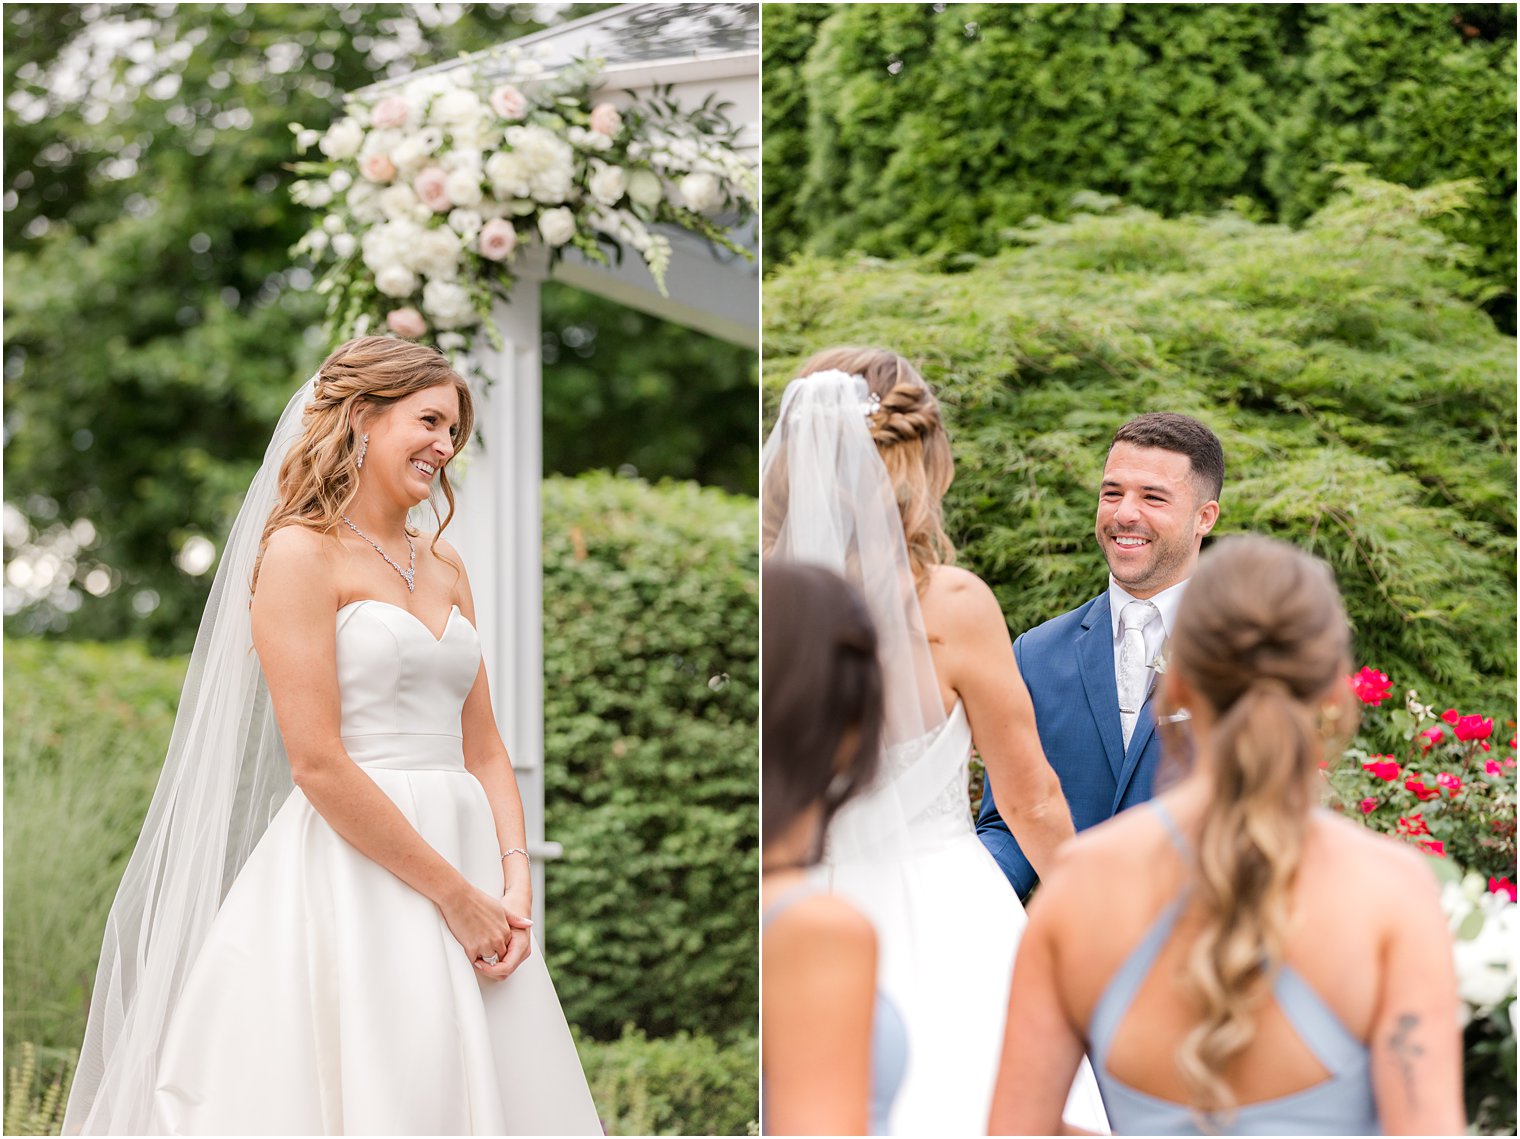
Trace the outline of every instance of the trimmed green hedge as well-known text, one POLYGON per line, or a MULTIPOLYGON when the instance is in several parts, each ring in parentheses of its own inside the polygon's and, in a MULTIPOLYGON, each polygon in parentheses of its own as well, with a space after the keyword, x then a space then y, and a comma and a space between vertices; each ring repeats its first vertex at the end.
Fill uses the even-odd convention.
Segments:
POLYGON ((1074 190, 1090 188, 1167 215, 1213 210, 1242 197, 1261 218, 1297 223, 1323 205, 1331 190, 1330 164, 1363 162, 1382 178, 1416 186, 1470 177, 1482 184, 1471 210, 1442 222, 1446 234, 1472 245, 1491 289, 1490 314, 1512 333, 1515 271, 1515 5, 1361 4, 779 5, 765 7, 765 253, 772 267, 801 249, 832 256, 854 250, 884 257, 997 253, 1008 242, 1007 231, 1031 216, 1069 217, 1074 190))
POLYGON ((544 551, 547 803, 546 833, 566 847, 565 859, 550 865, 547 903, 558 916, 546 949, 568 1016, 586 1031, 606 1039, 630 1019, 652 1033, 749 1029, 757 1022, 758 737, 757 515, 755 501, 688 484, 649 486, 634 480, 592 475, 546 482, 544 551))
POLYGON ((1017 247, 957 275, 908 264, 801 258, 767 282, 765 388, 769 422, 783 386, 806 356, 832 343, 877 343, 919 361, 944 403, 958 474, 947 499, 948 526, 966 565, 990 581, 1016 634, 1071 607, 1098 592, 1107 574, 1092 535, 1097 485, 1108 440, 1120 422, 1146 409, 1196 415, 1221 435, 1228 466, 1218 533, 1252 529, 1293 539, 1331 562, 1356 629, 1358 657, 1429 698, 1483 709, 1501 720, 1513 716, 1515 672, 1515 348, 1461 292, 1468 284, 1443 240, 1421 221, 1457 208, 1461 191, 1446 186, 1414 191, 1352 175, 1344 193, 1297 231, 1228 214, 1171 220, 1089 198, 1092 214, 1020 230, 1017 247))
MULTIPOLYGON (((565 845, 566 858, 547 867, 548 955, 567 1016, 588 1037, 616 1039, 626 1022, 659 1037, 680 1030, 742 1040, 758 1023, 755 501, 695 487, 589 475, 546 479, 544 495, 548 792, 547 834, 565 845)), ((4 954, 6 1050, 35 1041, 47 1066, 80 1044, 105 916, 160 772, 186 659, 153 659, 138 644, 5 641, 4 954)), ((656 1096, 637 1110, 640 1119, 666 1120, 656 1096)), ((749 1099, 729 1106, 746 1120, 756 1115, 751 1081, 749 1099)))

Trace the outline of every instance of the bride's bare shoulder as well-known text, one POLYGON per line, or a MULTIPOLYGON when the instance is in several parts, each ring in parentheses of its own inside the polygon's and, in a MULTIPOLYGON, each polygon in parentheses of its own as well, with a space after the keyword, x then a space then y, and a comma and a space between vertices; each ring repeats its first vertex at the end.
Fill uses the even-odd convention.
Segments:
POLYGON ((266 567, 294 562, 303 563, 328 558, 341 545, 334 536, 304 525, 292 523, 280 527, 270 534, 264 548, 262 566, 266 567))
POLYGON ((922 598, 922 606, 933 611, 940 620, 952 622, 964 621, 980 621, 995 613, 1001 615, 1000 606, 990 587, 977 575, 961 567, 940 565, 931 568, 922 598))

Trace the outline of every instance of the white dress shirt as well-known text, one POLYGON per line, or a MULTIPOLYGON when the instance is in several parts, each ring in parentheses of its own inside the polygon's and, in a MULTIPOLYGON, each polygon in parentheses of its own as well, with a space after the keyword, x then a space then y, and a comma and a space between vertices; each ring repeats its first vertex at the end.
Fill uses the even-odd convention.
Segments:
MULTIPOLYGON (((1176 616, 1182 596, 1189 579, 1184 580, 1147 599, 1158 609, 1160 619, 1151 621, 1144 629, 1147 665, 1151 673, 1146 691, 1152 690, 1155 679, 1153 664, 1174 627, 1176 616)), ((1119 690, 1119 650, 1122 640, 1120 616, 1125 606, 1136 599, 1121 587, 1111 576, 1108 589, 1112 635, 1114 648, 1114 670, 1116 690, 1119 690)))

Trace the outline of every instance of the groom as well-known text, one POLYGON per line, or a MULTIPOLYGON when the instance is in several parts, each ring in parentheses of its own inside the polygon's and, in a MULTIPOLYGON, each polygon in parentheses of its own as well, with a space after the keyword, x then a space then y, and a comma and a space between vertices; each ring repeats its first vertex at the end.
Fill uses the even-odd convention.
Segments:
MULTIPOLYGON (((1122 425, 1112 439, 1104 469, 1094 531, 1110 572, 1108 589, 1092 600, 1019 636, 1013 646, 1018 666, 1032 697, 1041 747, 1058 776, 1078 831, 1150 798, 1160 751, 1150 697, 1155 678, 1155 661, 1172 629, 1183 590, 1194 569, 1202 543, 1216 523, 1225 465, 1220 441, 1207 426, 1187 415, 1147 412, 1122 425)), ((1022 898, 1031 891, 1038 877, 997 810, 990 781, 985 788, 977 829, 980 838, 1022 898)))

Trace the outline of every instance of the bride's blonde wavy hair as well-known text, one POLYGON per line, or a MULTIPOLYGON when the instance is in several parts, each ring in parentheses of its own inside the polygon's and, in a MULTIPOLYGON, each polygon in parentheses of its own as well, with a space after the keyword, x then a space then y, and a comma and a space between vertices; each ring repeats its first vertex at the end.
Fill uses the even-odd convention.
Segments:
POLYGON ((955 548, 943 529, 942 499, 954 479, 954 465, 937 398, 915 367, 903 356, 882 348, 842 346, 819 351, 800 368, 799 376, 834 370, 864 377, 870 392, 880 400, 879 408, 867 417, 869 429, 890 477, 901 516, 910 564, 917 589, 924 590, 930 566, 955 563, 955 548))
POLYGON ((1284 957, 1290 900, 1315 799, 1319 759, 1355 730, 1356 707, 1344 678, 1350 667, 1350 634, 1338 592, 1328 566, 1287 543, 1257 535, 1223 537, 1202 559, 1181 603, 1171 641, 1169 665, 1217 716, 1208 757, 1212 793, 1203 815, 1196 853, 1197 897, 1204 911, 1203 927, 1188 955, 1185 982, 1201 1011, 1200 1021, 1185 1037, 1177 1060, 1197 1107, 1206 1114, 1232 1111, 1236 1102, 1222 1075, 1228 1064, 1250 1044, 1256 1032, 1253 1012, 1284 957))
MULTIPOLYGON (((295 524, 326 534, 333 533, 358 492, 358 451, 365 422, 406 396, 443 384, 453 384, 460 404, 455 449, 462 448, 473 432, 474 412, 469 387, 441 353, 427 346, 386 336, 367 336, 348 341, 333 351, 320 367, 313 400, 304 409, 303 434, 283 459, 278 478, 279 499, 263 530, 253 574, 254 586, 269 537, 283 526, 295 524)), ((432 549, 456 511, 454 493, 445 467, 438 471, 437 487, 447 503, 447 513, 439 516, 436 499, 432 504, 439 523, 432 539, 432 549)))

